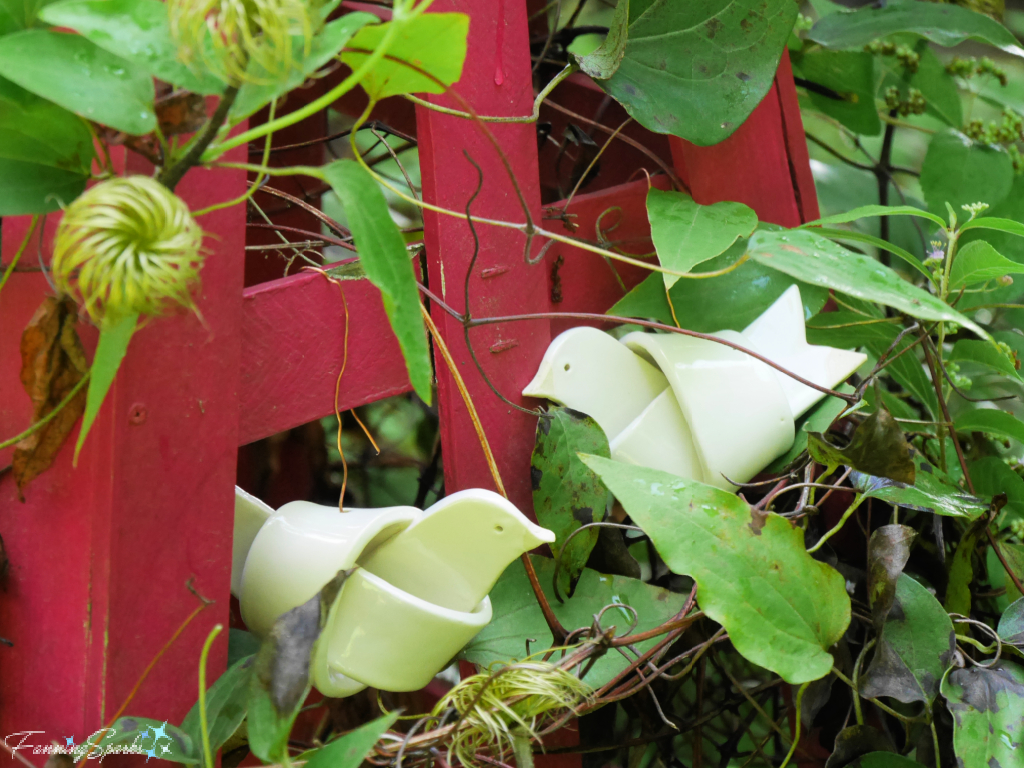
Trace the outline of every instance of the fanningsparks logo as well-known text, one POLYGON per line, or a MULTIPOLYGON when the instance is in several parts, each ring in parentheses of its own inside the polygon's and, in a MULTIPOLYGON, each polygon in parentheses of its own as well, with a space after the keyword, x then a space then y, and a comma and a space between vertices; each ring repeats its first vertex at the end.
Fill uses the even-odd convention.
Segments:
POLYGON ((48 743, 38 743, 45 740, 45 731, 23 731, 5 736, 4 742, 12 758, 20 751, 35 755, 68 755, 76 762, 86 758, 101 760, 108 755, 129 754, 146 756, 147 762, 152 758, 161 758, 173 752, 173 737, 166 732, 167 722, 160 725, 143 725, 139 728, 132 728, 132 718, 124 718, 118 722, 124 728, 119 732, 114 728, 103 729, 96 732, 80 743, 76 743, 74 736, 67 736, 60 740, 53 740, 48 743))

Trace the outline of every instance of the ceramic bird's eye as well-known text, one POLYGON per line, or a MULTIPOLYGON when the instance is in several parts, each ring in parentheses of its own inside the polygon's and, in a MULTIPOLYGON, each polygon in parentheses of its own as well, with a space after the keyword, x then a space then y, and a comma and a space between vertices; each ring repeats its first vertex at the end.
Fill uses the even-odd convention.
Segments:
POLYGON ((502 533, 504 532, 504 528, 500 525, 495 525, 495 531, 498 533, 502 533))
POLYGON ((569 365, 571 364, 567 363, 564 366, 564 371, 568 372, 569 371, 571 366, 569 365))

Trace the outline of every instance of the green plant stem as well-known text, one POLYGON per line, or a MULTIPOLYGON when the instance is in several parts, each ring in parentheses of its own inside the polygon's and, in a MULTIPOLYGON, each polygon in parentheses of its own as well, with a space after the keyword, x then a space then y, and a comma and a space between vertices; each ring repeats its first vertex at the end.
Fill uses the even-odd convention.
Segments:
POLYGON ((209 735, 206 704, 206 667, 209 652, 213 642, 223 629, 222 624, 217 624, 207 637, 201 652, 199 667, 199 689, 198 698, 201 735, 206 768, 214 768, 214 764, 209 735))
POLYGON ((157 176, 157 180, 172 191, 188 170, 200 163, 201 158, 225 122, 239 91, 239 87, 232 85, 227 88, 222 96, 214 113, 208 121, 201 132, 193 141, 183 156, 174 164, 166 168, 157 176))
MULTIPOLYGON (((486 122, 501 123, 529 123, 536 122, 539 118, 540 109, 543 102, 558 85, 579 69, 575 64, 570 63, 553 78, 537 95, 535 99, 532 114, 527 116, 475 116, 476 119, 486 122)), ((422 107, 447 115, 470 119, 475 117, 467 112, 440 106, 410 94, 405 94, 406 99, 422 107)))
MULTIPOLYGON (((382 60, 394 39, 403 26, 396 21, 392 21, 388 29, 378 45, 362 64, 338 85, 319 98, 301 108, 279 118, 267 122, 211 147, 205 147, 200 160, 205 163, 213 161, 231 149, 295 124, 330 106, 358 84, 366 74, 382 60)), ((422 11, 421 7, 415 15, 422 11)))
POLYGON ((942 768, 939 744, 937 732, 934 720, 934 714, 931 707, 929 707, 929 724, 932 736, 933 744, 933 748, 935 755, 935 764, 936 768, 942 768))
POLYGON ((51 420, 70 402, 85 385, 89 380, 91 371, 87 371, 83 377, 50 413, 34 423, 22 433, 0 443, 0 449, 4 449, 16 444, 47 424, 51 420))
MULTIPOLYGON (((854 690, 859 690, 860 672, 863 660, 866 654, 875 643, 874 639, 864 645, 855 663, 853 671, 853 684, 854 690)), ((861 701, 859 696, 855 696, 854 700, 855 714, 858 725, 864 725, 864 720, 861 701)))
MULTIPOLYGON (((257 177, 244 194, 236 198, 209 206, 193 213, 193 217, 197 217, 245 202, 258 191, 265 178, 269 175, 268 165, 273 133, 267 133, 261 164, 263 170, 259 171, 257 177)), ((273 99, 270 105, 268 115, 268 120, 273 121, 277 103, 277 99, 273 99)))
POLYGON ((795 753, 800 740, 801 730, 801 711, 803 694, 810 683, 806 682, 800 686, 798 690, 795 705, 795 720, 794 733, 791 746, 785 758, 779 768, 786 768, 795 753))
POLYGON ((858 494, 854 501, 844 513, 838 523, 821 537, 815 545, 807 550, 809 554, 816 551, 829 539, 841 530, 850 517, 856 510, 865 498, 862 494, 858 494))
MULTIPOLYGON (((921 720, 921 717, 908 717, 900 713, 876 699, 873 698, 863 697, 883 711, 899 720, 905 724, 912 722, 921 720)), ((838 668, 833 667, 832 672, 842 681, 850 687, 856 697, 862 697, 858 689, 849 678, 844 675, 838 668)))
POLYGON ((33 216, 28 229, 23 240, 19 246, 12 259, 0 280, 0 292, 2 290, 17 265, 27 246, 40 218, 38 214, 33 216))

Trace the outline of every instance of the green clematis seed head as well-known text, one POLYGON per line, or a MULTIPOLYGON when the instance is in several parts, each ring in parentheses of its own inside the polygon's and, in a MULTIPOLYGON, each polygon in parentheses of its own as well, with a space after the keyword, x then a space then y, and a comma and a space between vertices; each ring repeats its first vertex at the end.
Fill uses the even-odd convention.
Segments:
POLYGON ((167 0, 170 30, 178 48, 179 60, 192 67, 203 67, 228 84, 237 86, 247 82, 262 85, 274 84, 288 77, 298 65, 298 51, 309 54, 314 36, 322 26, 320 0, 167 0))
POLYGON ((112 324, 131 314, 160 315, 176 307, 194 308, 192 292, 198 283, 203 257, 202 247, 203 233, 183 201, 154 179, 142 176, 110 178, 90 188, 67 207, 55 235, 52 272, 58 290, 74 298, 98 326, 112 324))

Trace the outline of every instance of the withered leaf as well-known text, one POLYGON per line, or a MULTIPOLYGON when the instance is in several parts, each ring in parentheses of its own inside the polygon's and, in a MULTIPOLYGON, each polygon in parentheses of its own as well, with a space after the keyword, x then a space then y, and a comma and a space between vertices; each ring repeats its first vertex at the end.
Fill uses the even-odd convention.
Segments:
POLYGON ((910 549, 917 532, 911 527, 900 525, 885 525, 872 532, 868 546, 868 595, 876 630, 881 631, 882 625, 888 615, 896 593, 896 584, 909 558, 910 549))
POLYGON ((895 753, 896 749, 889 738, 881 731, 869 725, 853 725, 844 729, 836 736, 833 753, 825 763, 825 768, 844 768, 863 755, 875 752, 886 752, 895 753))
POLYGON ((808 451, 812 458, 819 463, 833 467, 840 465, 848 466, 863 473, 913 485, 916 478, 916 471, 911 452, 911 448, 898 424, 888 411, 881 407, 863 421, 854 432, 849 444, 844 448, 839 448, 827 442, 822 433, 810 433, 808 440, 808 451))
MULTIPOLYGON (((23 332, 21 340, 21 382, 33 405, 33 424, 50 414, 81 380, 89 367, 76 329, 77 307, 72 300, 47 297, 37 310, 23 332)), ((48 423, 18 443, 12 459, 12 468, 22 501, 24 489, 32 480, 51 466, 57 453, 65 442, 85 408, 86 392, 85 387, 48 423)))
POLYGON ((196 131, 205 123, 207 116, 205 98, 200 94, 179 90, 157 99, 154 105, 159 127, 164 136, 192 133, 196 131))

